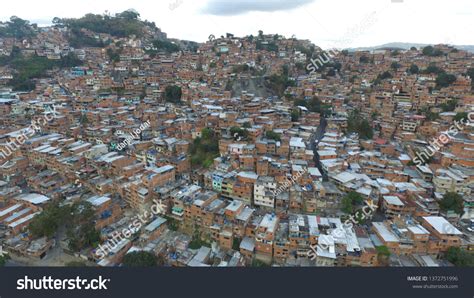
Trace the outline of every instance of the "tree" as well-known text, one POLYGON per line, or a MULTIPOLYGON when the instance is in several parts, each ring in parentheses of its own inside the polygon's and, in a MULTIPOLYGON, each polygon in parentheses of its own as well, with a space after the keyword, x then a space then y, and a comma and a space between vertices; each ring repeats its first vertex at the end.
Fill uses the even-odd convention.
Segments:
POLYGON ((455 99, 450 99, 452 100, 448 100, 446 103, 442 103, 440 106, 443 111, 446 112, 454 111, 456 107, 457 103, 457 100, 455 99))
POLYGON ((436 79, 436 88, 440 88, 447 87, 456 81, 456 76, 452 74, 448 74, 444 72, 440 73, 439 73, 436 79))
POLYGON ((388 266, 389 262, 389 258, 391 254, 389 249, 385 246, 378 246, 376 247, 377 253, 377 257, 378 261, 381 266, 388 266))
POLYGON ((254 267, 268 267, 270 266, 266 263, 255 258, 252 262, 251 266, 254 267))
POLYGON ((152 253, 144 251, 134 251, 136 252, 132 252, 125 255, 122 262, 124 266, 129 267, 152 267, 157 265, 157 257, 152 253))
POLYGON ((363 118, 359 125, 358 132, 360 138, 365 139, 372 139, 373 137, 373 131, 372 127, 369 123, 367 119, 363 118))
POLYGON ((299 118, 300 114, 298 110, 299 109, 293 109, 291 112, 291 121, 293 122, 297 122, 299 118))
POLYGON ((230 130, 231 136, 238 140, 240 140, 247 139, 249 134, 247 129, 243 129, 239 127, 233 126, 235 127, 231 127, 230 130))
POLYGON ((276 141, 280 141, 281 139, 281 138, 280 134, 277 133, 273 131, 267 131, 265 135, 266 138, 275 140, 276 141))
POLYGON ((412 64, 409 69, 409 71, 408 69, 409 73, 414 74, 418 74, 419 72, 419 68, 416 64, 412 64))
POLYGON ((353 213, 353 207, 351 199, 346 196, 342 198, 342 206, 341 210, 346 213, 349 214, 353 213))
POLYGON ((467 72, 466 71, 466 76, 469 76, 471 79, 471 89, 474 90, 474 68, 469 68, 467 72))
POLYGON ((391 78, 393 77, 391 73, 387 71, 384 72, 380 75, 379 76, 380 79, 382 80, 386 79, 391 78))
POLYGON ((399 69, 401 66, 398 62, 392 62, 391 64, 391 68, 395 70, 399 69))
POLYGON ((118 13, 116 16, 120 18, 124 18, 130 20, 135 20, 139 18, 140 14, 137 12, 131 9, 129 10, 127 10, 121 13, 118 13))
POLYGON ((60 67, 67 68, 72 67, 79 66, 83 64, 82 60, 79 59, 74 53, 70 52, 66 55, 61 57, 61 58, 58 63, 59 68, 60 67))
POLYGON ((85 125, 89 123, 89 121, 87 117, 86 113, 81 113, 81 118, 80 116, 79 122, 83 125, 85 125))
POLYGON ((26 38, 30 38, 35 36, 36 34, 35 30, 33 25, 30 25, 29 21, 20 18, 15 16, 12 16, 9 21, 4 24, 0 28, 0 38, 5 37, 9 37, 18 39, 22 40, 26 38))
POLYGON ((250 122, 246 122, 244 123, 243 123, 242 127, 245 128, 251 128, 252 126, 250 122))
POLYGON ((71 28, 67 36, 69 44, 73 47, 75 48, 92 47, 103 47, 105 46, 104 42, 100 39, 93 36, 88 35, 79 28, 72 27, 74 28, 71 28))
POLYGON ((95 14, 90 13, 78 19, 70 18, 57 19, 57 24, 62 24, 73 30, 87 29, 97 33, 104 33, 119 37, 126 37, 133 35, 140 37, 143 36, 145 27, 149 27, 153 30, 157 29, 154 23, 146 21, 141 21, 137 12, 133 10, 128 10, 121 13, 117 13, 115 16, 95 14))
POLYGON ((376 111, 373 111, 371 115, 371 119, 372 121, 376 120, 379 115, 380 114, 376 111))
POLYGON ((315 96, 308 100, 300 99, 296 99, 294 102, 294 106, 302 106, 306 107, 309 111, 313 112, 320 113, 324 116, 329 115, 330 113, 331 106, 329 105, 323 105, 319 99, 315 96))
POLYGON ((438 67, 434 64, 430 64, 427 68, 422 71, 422 73, 427 74, 438 74, 446 72, 442 69, 438 67))
POLYGON ((425 115, 426 119, 430 121, 434 121, 439 118, 439 114, 431 111, 431 109, 427 107, 423 107, 420 111, 420 113, 425 115))
POLYGON ((439 202, 440 208, 441 210, 446 211, 453 211, 458 214, 462 214, 463 212, 464 206, 464 202, 462 198, 462 196, 457 193, 451 192, 446 192, 448 193, 444 194, 443 199, 439 202))
POLYGON ((181 101, 182 92, 181 87, 174 85, 170 85, 165 88, 165 100, 169 102, 176 103, 180 103, 181 101))
POLYGON ((61 20, 59 17, 55 17, 52 19, 52 23, 56 26, 58 26, 62 25, 61 20))
POLYGON ((191 164, 206 167, 212 166, 213 159, 219 156, 219 141, 213 130, 209 128, 204 128, 201 132, 201 137, 196 138, 191 145, 189 151, 190 156, 191 154, 191 164))
POLYGON ((351 213, 353 212, 353 208, 355 205, 359 205, 363 203, 363 198, 359 193, 352 191, 351 191, 344 196, 342 200, 342 210, 346 213, 351 213))
POLYGON ((82 64, 83 63, 72 54, 65 56, 58 60, 51 60, 45 57, 36 55, 28 56, 23 56, 19 48, 14 46, 10 56, 0 56, 0 66, 8 66, 15 71, 14 72, 13 79, 8 83, 16 91, 32 91, 35 87, 34 79, 47 76, 49 71, 57 67, 69 67, 82 64))
POLYGON ((239 238, 233 238, 233 240, 232 249, 238 251, 240 250, 240 245, 241 239, 239 238))
POLYGON ((452 263, 456 266, 461 267, 474 267, 474 254, 471 252, 465 250, 458 247, 450 247, 447 252, 446 257, 447 260, 452 263))
POLYGON ((6 263, 10 258, 9 255, 0 255, 0 267, 4 267, 6 263))
POLYGON ((115 50, 111 49, 113 48, 108 48, 106 51, 106 53, 108 57, 112 62, 116 63, 120 61, 120 57, 121 49, 115 50))
POLYGON ((468 119, 468 113, 466 112, 461 112, 457 113, 454 117, 453 120, 458 121, 462 120, 463 119, 468 119))
POLYGON ((279 75, 275 74, 272 75, 265 80, 265 83, 266 87, 274 91, 274 93, 280 96, 282 96, 287 87, 296 85, 294 81, 289 79, 288 74, 289 74, 289 70, 287 65, 282 66, 282 74, 279 75))
POLYGON ((439 49, 435 49, 434 47, 430 46, 425 46, 422 51, 423 55, 428 56, 439 56, 443 55, 443 52, 439 49))
POLYGON ((433 47, 431 46, 427 46, 423 48, 422 51, 423 55, 431 55, 433 52, 433 47))
POLYGON ((174 43, 171 42, 166 40, 156 40, 152 42, 153 46, 159 50, 163 50, 167 52, 168 53, 178 52, 180 51, 180 47, 174 43))
POLYGON ((176 219, 173 218, 169 216, 165 216, 165 217, 167 220, 167 225, 169 230, 173 231, 177 231, 179 227, 177 222, 176 219))
POLYGON ((11 51, 10 54, 10 58, 12 58, 13 59, 21 56, 21 49, 17 46, 13 46, 11 51))
POLYGON ((336 74, 336 73, 335 69, 329 69, 326 75, 329 76, 335 76, 336 74))
POLYGON ((237 65, 233 66, 232 71, 234 73, 240 73, 248 71, 251 68, 246 64, 240 64, 242 65, 237 65))
POLYGON ((67 267, 87 267, 86 263, 81 261, 71 261, 67 263, 64 265, 67 267))
POLYGON ((95 247, 100 241, 100 234, 95 227, 95 212, 91 204, 85 200, 74 204, 69 208, 68 219, 66 222, 66 234, 69 240, 68 247, 73 251, 80 251, 87 247, 95 247))
POLYGON ((365 139, 372 139, 373 137, 373 130, 370 124, 367 119, 363 118, 360 114, 358 110, 353 110, 350 114, 347 121, 348 123, 348 132, 354 132, 358 133, 360 138, 365 139))
POLYGON ((54 235, 59 227, 65 220, 67 216, 69 211, 67 207, 60 207, 58 203, 52 203, 45 208, 41 213, 34 217, 29 225, 29 230, 34 237, 41 237, 45 236, 50 237, 54 235))
POLYGON ((368 63, 369 61, 369 57, 367 56, 362 56, 359 58, 359 62, 362 63, 368 63))

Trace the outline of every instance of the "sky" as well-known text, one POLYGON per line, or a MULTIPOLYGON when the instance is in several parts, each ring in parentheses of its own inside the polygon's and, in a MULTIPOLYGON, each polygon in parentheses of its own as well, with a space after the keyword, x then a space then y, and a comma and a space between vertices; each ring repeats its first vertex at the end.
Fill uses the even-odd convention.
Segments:
POLYGON ((14 15, 40 25, 49 25, 54 17, 79 17, 87 13, 112 14, 133 8, 140 13, 142 19, 153 20, 160 29, 167 33, 168 37, 203 42, 211 35, 220 36, 230 32, 236 36, 257 35, 259 30, 268 33, 311 40, 314 44, 324 48, 347 48, 379 45, 391 42, 402 42, 435 44, 440 43, 462 45, 474 45, 474 0, 294 0, 132 0, 82 0, 78 1, 52 0, 17 0, 2 2, 0 10, 0 20, 5 21, 14 15))

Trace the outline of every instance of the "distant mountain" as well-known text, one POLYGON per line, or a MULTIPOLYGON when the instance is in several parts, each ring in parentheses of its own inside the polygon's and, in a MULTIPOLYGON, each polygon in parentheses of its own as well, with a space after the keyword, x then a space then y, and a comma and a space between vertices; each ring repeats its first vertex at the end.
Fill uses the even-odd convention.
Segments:
MULTIPOLYGON (((433 44, 409 43, 395 42, 394 42, 393 43, 389 43, 378 46, 369 47, 365 47, 351 48, 347 50, 352 51, 369 51, 379 49, 402 49, 407 50, 411 48, 412 47, 421 48, 430 45, 435 45, 433 44)), ((451 45, 458 49, 467 51, 473 53, 474 53, 474 45, 451 45)))

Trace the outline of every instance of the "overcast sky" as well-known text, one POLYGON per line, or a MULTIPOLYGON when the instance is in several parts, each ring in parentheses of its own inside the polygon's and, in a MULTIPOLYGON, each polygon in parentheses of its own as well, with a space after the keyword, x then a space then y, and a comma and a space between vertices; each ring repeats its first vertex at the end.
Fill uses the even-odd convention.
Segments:
POLYGON ((172 38, 186 39, 201 42, 207 40, 210 34, 217 36, 224 35, 228 32, 238 36, 255 34, 261 29, 265 33, 278 33, 290 37, 294 35, 298 38, 309 39, 317 45, 325 48, 334 47, 349 47, 372 46, 392 42, 433 43, 443 43, 463 45, 474 45, 474 0, 315 0, 153 0, 82 0, 78 1, 60 0, 16 0, 1 2, 0 19, 4 21, 13 15, 36 22, 41 25, 49 24, 53 17, 79 17, 87 13, 114 13, 133 8, 141 14, 141 18, 153 21, 172 38))

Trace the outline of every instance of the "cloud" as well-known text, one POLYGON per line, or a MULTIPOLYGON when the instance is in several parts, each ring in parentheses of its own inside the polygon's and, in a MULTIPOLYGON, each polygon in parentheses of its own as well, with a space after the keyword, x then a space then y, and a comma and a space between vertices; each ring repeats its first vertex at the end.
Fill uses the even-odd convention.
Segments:
POLYGON ((221 16, 237 15, 242 14, 249 12, 255 11, 272 12, 282 10, 290 10, 310 3, 315 0, 265 0, 261 1, 255 0, 210 0, 207 4, 203 10, 203 13, 221 16))

